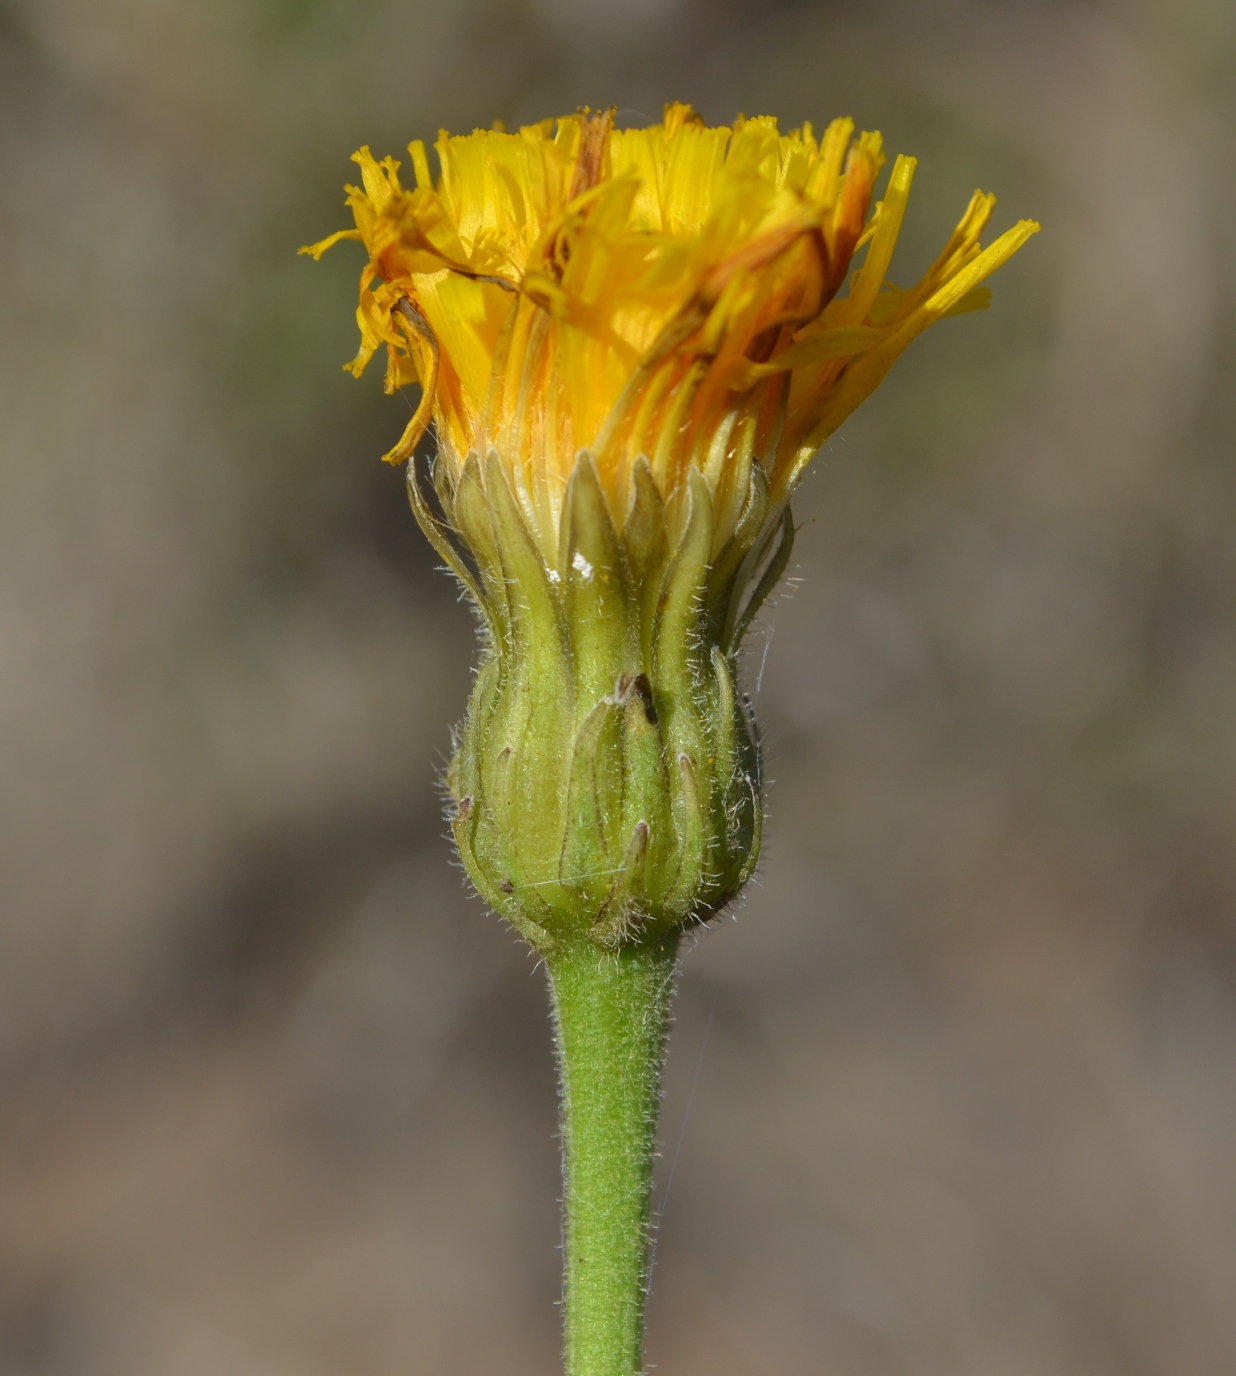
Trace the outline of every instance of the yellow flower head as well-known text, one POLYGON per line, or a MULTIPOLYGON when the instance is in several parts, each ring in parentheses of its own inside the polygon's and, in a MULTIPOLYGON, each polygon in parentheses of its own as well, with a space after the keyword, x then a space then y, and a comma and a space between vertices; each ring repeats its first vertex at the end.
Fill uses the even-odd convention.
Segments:
POLYGON ((633 463, 642 454, 667 502, 697 469, 713 494, 718 546, 737 521, 753 459, 761 465, 775 511, 822 440, 872 391, 911 339, 940 317, 987 304, 979 284, 1039 227, 1024 220, 983 251, 978 241, 996 199, 977 191, 940 256, 913 290, 900 291, 885 279, 907 201, 916 160, 898 156, 882 201, 869 210, 873 187, 884 160, 879 133, 853 136, 853 121, 838 118, 818 140, 809 125, 782 136, 773 117, 739 118, 732 127, 708 128, 689 106, 676 104, 650 129, 617 130, 611 112, 575 114, 519 129, 438 137, 441 176, 434 183, 423 143, 409 145, 416 187, 404 188, 395 159, 374 160, 367 146, 355 154, 364 186, 347 188, 356 225, 305 250, 316 257, 340 238, 362 239, 369 256, 360 283, 360 351, 349 366, 358 376, 379 346, 387 346, 387 391, 417 380, 425 388, 420 408, 387 460, 406 460, 432 416, 448 486, 471 452, 497 451, 543 549, 554 550, 566 485, 580 449, 591 452, 614 520, 622 523, 633 463), (866 256, 851 277, 852 255, 865 244, 866 256))
POLYGON ((488 629, 470 708, 448 776, 459 855, 481 893, 542 951, 585 937, 612 946, 652 939, 707 918, 740 890, 759 856, 762 815, 760 755, 749 710, 738 690, 737 654, 748 625, 788 564, 794 532, 788 501, 801 470, 821 442, 873 390, 909 341, 939 317, 987 304, 982 281, 1039 227, 1025 220, 984 250, 979 242, 995 198, 978 192, 934 265, 905 292, 886 280, 915 164, 899 156, 879 205, 870 204, 883 161, 880 137, 837 119, 818 141, 809 125, 783 136, 769 117, 708 129, 687 105, 671 105, 655 128, 615 131, 611 112, 579 114, 520 129, 438 138, 438 180, 419 141, 409 147, 416 186, 404 188, 396 161, 357 152, 363 185, 347 191, 356 224, 307 250, 317 256, 339 238, 361 239, 368 255, 360 280, 358 374, 384 344, 388 390, 419 381, 422 403, 388 460, 407 460, 431 419, 439 437, 434 479, 444 522, 431 513, 410 464, 409 498, 426 534, 472 595, 488 629))

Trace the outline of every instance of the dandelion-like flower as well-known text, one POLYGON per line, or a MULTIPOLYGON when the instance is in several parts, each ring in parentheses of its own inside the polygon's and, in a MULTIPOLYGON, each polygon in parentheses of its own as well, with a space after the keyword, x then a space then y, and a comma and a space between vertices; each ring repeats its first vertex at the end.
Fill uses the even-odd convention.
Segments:
POLYGON ((870 202, 884 160, 880 137, 839 118, 818 139, 809 125, 783 136, 769 117, 709 129, 687 105, 673 104, 654 128, 615 130, 611 112, 577 114, 520 129, 438 137, 436 182, 423 143, 409 145, 415 186, 404 187, 397 161, 358 151, 363 186, 347 188, 355 224, 307 250, 316 257, 341 238, 363 242, 356 376, 384 346, 387 391, 419 382, 421 403, 387 460, 408 463, 408 491, 420 526, 475 600, 486 630, 483 658, 449 776, 458 851, 479 892, 545 956, 553 989, 563 1094, 566 1170, 567 1376, 632 1376, 642 1369, 642 1311, 648 1280, 647 1217, 662 1048, 679 933, 715 913, 741 889, 759 857, 762 809, 759 750, 749 707, 736 685, 736 655, 746 628, 787 566, 794 533, 789 504, 799 476, 824 439, 871 393, 907 345, 937 319, 987 305, 985 279, 1039 228, 1025 220, 982 248, 995 197, 977 191, 933 266, 907 291, 887 279, 916 163, 898 156, 879 204, 870 202), (435 514, 417 477, 413 450, 433 422, 435 514))
POLYGON ((540 947, 583 931, 612 944, 707 917, 739 890, 758 855, 761 803, 755 735, 735 683, 733 658, 747 624, 785 567, 793 532, 788 505, 798 477, 823 440, 869 395, 911 340, 938 319, 988 304, 982 281, 1038 228, 1024 220, 983 250, 979 243, 995 198, 977 191, 939 257, 916 286, 902 291, 886 279, 916 163, 898 156, 881 202, 869 204, 884 158, 879 137, 838 118, 817 138, 809 124, 784 136, 770 117, 710 129, 687 105, 671 105, 654 128, 615 130, 611 112, 577 114, 519 129, 439 137, 436 183, 422 142, 409 145, 415 186, 404 187, 397 161, 358 151, 363 186, 347 189, 356 224, 305 250, 317 256, 341 238, 361 239, 369 256, 360 281, 358 374, 384 345, 387 391, 417 381, 422 401, 387 461, 406 461, 432 419, 439 443, 432 476, 446 527, 431 513, 409 465, 412 504, 427 533, 475 598, 491 635, 451 778, 458 848, 482 895, 540 947))

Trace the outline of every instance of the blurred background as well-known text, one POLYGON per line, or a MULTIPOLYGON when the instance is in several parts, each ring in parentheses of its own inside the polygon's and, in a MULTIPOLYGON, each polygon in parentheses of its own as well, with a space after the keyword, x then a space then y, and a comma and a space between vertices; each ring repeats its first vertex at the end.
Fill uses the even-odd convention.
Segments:
POLYGON ((1000 193, 996 230, 1032 215, 1046 228, 995 280, 995 308, 932 330, 822 454, 801 490, 794 580, 752 633, 747 661, 773 782, 765 864, 741 909, 688 952, 669 1066, 649 1358, 667 1376, 1214 1376, 1236 1370, 1236 405, 1233 317, 1236 8, 1224 0, 835 0, 8 0, 0 12, 0 1277, 0 1371, 9 1376, 384 1376, 415 1372, 550 1374, 558 1362, 558 1146, 544 979, 520 944, 467 893, 444 838, 437 781, 471 682, 472 620, 411 521, 398 475, 379 463, 411 404, 340 370, 354 350, 355 245, 313 264, 294 250, 346 223, 341 190, 359 143, 399 155, 410 138, 614 103, 632 124, 679 97, 716 122, 767 111, 789 126, 848 113, 922 161, 893 275, 906 284, 933 258, 976 184, 1000 193))

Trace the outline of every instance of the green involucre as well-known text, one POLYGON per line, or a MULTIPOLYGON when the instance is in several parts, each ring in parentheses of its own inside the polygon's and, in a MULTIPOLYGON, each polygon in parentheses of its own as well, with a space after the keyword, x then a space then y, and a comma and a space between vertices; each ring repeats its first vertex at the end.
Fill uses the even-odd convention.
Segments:
MULTIPOLYGON (((752 598, 743 597, 759 568, 783 566, 793 528, 788 519, 771 522, 760 465, 752 464, 743 516, 718 551, 708 484, 695 473, 667 509, 643 459, 632 474, 630 507, 621 534, 614 526, 592 459, 581 453, 566 491, 556 566, 550 567, 538 546, 497 453, 470 456, 453 491, 441 493, 449 524, 468 548, 478 577, 468 577, 489 628, 488 641, 448 779, 454 803, 453 831, 463 863, 481 895, 543 953, 585 936, 607 948, 649 942, 716 913, 743 886, 758 859, 762 814, 759 750, 751 714, 734 684, 737 642, 772 580, 761 579, 752 598)), ((423 524, 428 516, 410 468, 413 503, 423 524)))

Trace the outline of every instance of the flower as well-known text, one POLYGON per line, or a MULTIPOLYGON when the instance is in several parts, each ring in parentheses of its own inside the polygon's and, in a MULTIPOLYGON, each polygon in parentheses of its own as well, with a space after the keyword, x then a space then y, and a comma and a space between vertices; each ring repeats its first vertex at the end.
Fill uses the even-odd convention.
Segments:
POLYGON ((708 916, 740 889, 758 855, 761 811, 759 758, 749 712, 735 688, 734 657, 748 623, 785 568, 793 535, 788 503, 799 476, 822 442, 874 389, 911 340, 938 319, 987 305, 983 281, 1039 228, 1023 220, 985 249, 979 243, 996 198, 977 191, 939 257, 915 287, 902 291, 886 279, 916 163, 898 156, 879 204, 870 203, 884 160, 880 136, 835 119, 818 140, 809 124, 784 136, 768 116, 710 129, 687 104, 671 104, 653 128, 615 130, 612 110, 438 139, 439 180, 420 141, 409 145, 415 186, 404 187, 397 160, 356 152, 363 186, 347 188, 355 225, 303 250, 316 258, 339 239, 360 239, 366 250, 357 315, 362 345, 348 368, 357 376, 385 345, 387 391, 419 381, 422 401, 387 460, 407 461, 432 419, 438 439, 433 479, 447 526, 432 515, 409 464, 409 492, 421 526, 476 599, 491 635, 451 776, 457 843, 480 892, 543 949, 580 932, 617 944, 708 916))
POLYGON ((364 185, 347 189, 356 225, 304 250, 317 257, 340 238, 360 238, 369 254, 360 286, 360 350, 349 367, 358 377, 379 346, 387 346, 387 390, 417 381, 425 387, 421 405, 387 460, 406 460, 432 417, 436 423, 441 463, 456 479, 469 453, 495 449, 507 465, 545 554, 553 558, 567 481, 581 448, 591 452, 614 520, 624 518, 633 461, 643 454, 664 497, 699 470, 720 505, 718 528, 732 529, 747 488, 736 474, 759 455, 776 510, 819 445, 874 388, 909 342, 940 317, 987 305, 979 285, 1039 227, 1023 220, 983 251, 978 243, 996 199, 977 191, 940 256, 912 291, 900 291, 885 280, 914 175, 914 158, 896 158, 884 198, 868 215, 873 187, 884 160, 879 133, 853 137, 853 121, 837 118, 817 140, 809 124, 781 136, 773 118, 738 119, 732 127, 708 128, 688 105, 672 104, 653 128, 615 130, 611 112, 576 114, 507 132, 496 130, 437 139, 441 178, 434 184, 423 143, 409 145, 416 188, 402 187, 397 160, 356 153, 364 185), (843 295, 853 254, 865 244, 866 258, 843 295))

